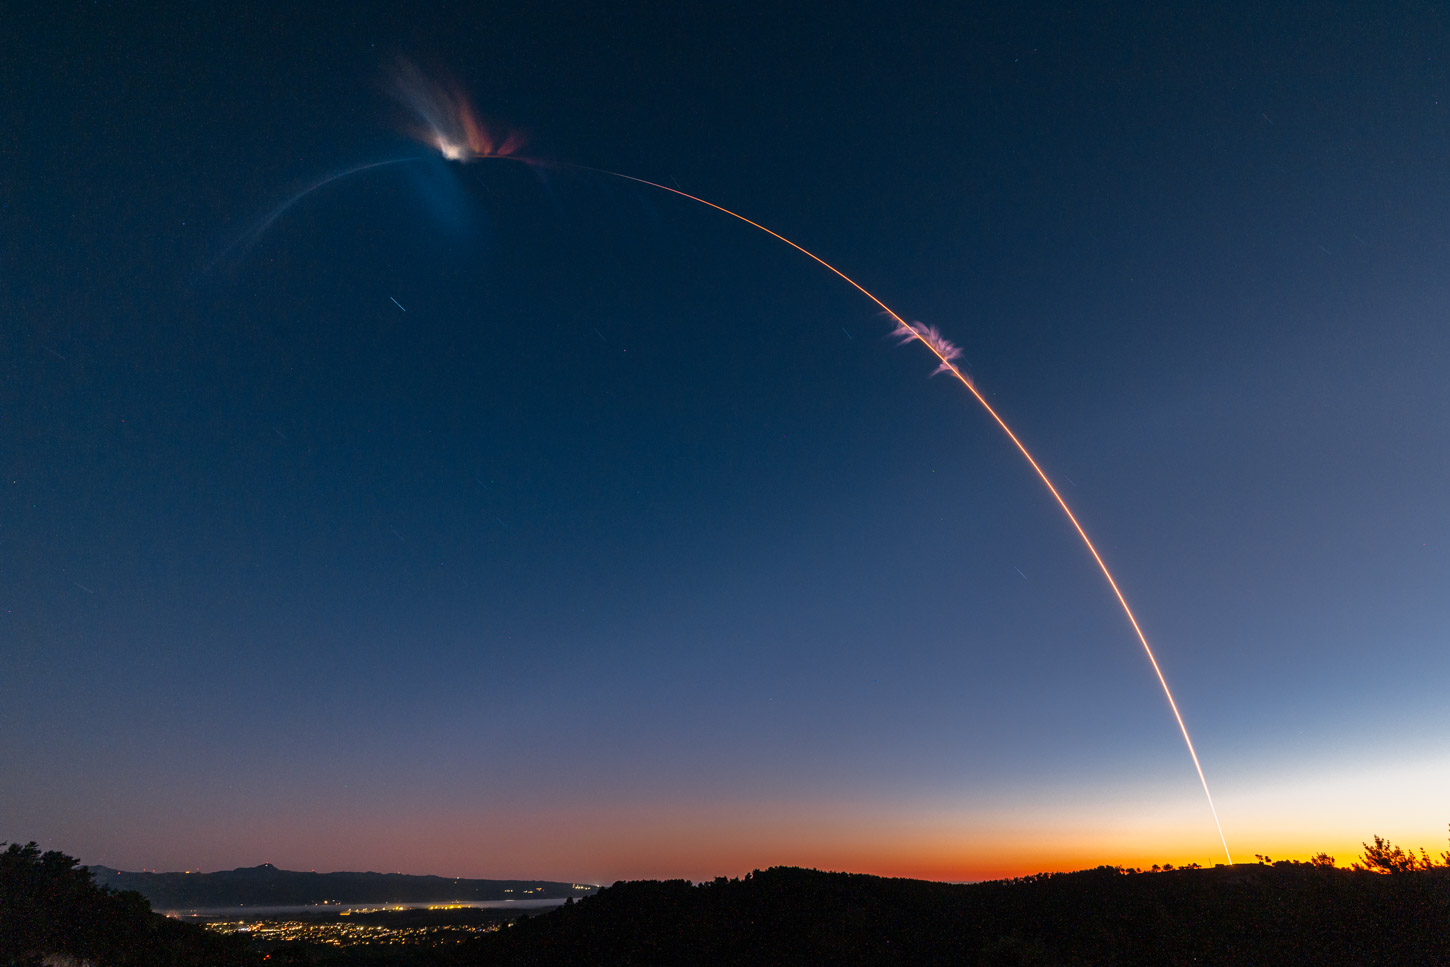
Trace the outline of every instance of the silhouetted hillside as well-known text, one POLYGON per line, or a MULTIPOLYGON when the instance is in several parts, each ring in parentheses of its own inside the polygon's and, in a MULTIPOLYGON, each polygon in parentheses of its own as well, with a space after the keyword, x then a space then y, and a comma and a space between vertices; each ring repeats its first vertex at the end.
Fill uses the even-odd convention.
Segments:
MULTIPOLYGON (((1378 840, 1366 849, 1364 869, 1284 863, 1138 873, 1109 868, 965 886, 781 867, 695 886, 682 880, 625 882, 498 932, 461 942, 381 943, 338 949, 315 941, 248 950, 240 937, 220 937, 152 913, 142 895, 99 887, 71 857, 13 845, 0 855, 0 965, 37 964, 44 955, 63 954, 101 965, 248 965, 268 951, 273 962, 501 967, 605 964, 778 967, 825 964, 894 967, 1052 965, 1353 965, 1409 967, 1450 964, 1450 868, 1378 840)), ((354 881, 370 887, 403 886, 413 900, 420 881, 451 892, 465 885, 499 882, 356 874, 296 874, 265 867, 227 873, 169 875, 256 885, 354 881)), ((269 892, 261 902, 297 902, 302 893, 269 892)))
POLYGON ((684 881, 619 883, 597 894, 475 942, 466 961, 492 967, 597 964, 627 965, 955 965, 1441 965, 1450 963, 1450 869, 1388 875, 1305 865, 1241 866, 1131 874, 1112 868, 963 886, 776 867, 744 878, 692 886, 684 881))
POLYGON ((256 964, 259 960, 239 938, 218 936, 196 925, 183 923, 152 912, 145 898, 134 892, 118 892, 95 885, 89 872, 78 866, 78 861, 54 850, 42 854, 34 842, 26 845, 10 844, 0 855, 0 965, 38 965, 47 957, 64 956, 79 962, 120 967, 216 967, 256 964))
POLYGON ((312 904, 327 901, 347 903, 390 903, 457 900, 464 901, 544 899, 585 896, 594 889, 578 890, 571 883, 525 880, 487 880, 363 872, 316 873, 281 870, 267 863, 254 867, 207 873, 136 873, 95 866, 89 868, 101 885, 141 893, 158 909, 169 910, 241 905, 254 906, 312 904))

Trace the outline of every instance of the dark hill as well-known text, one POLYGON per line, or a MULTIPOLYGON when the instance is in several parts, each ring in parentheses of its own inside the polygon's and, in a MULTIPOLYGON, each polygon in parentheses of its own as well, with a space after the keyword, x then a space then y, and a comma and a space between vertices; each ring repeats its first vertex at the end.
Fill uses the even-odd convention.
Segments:
POLYGON ((575 889, 574 884, 548 881, 463 879, 368 872, 319 873, 287 871, 267 865, 208 873, 133 873, 98 866, 88 867, 99 885, 142 893, 156 909, 173 910, 243 905, 252 906, 317 904, 326 901, 349 903, 388 903, 540 899, 578 897, 593 893, 595 888, 575 889))
POLYGON ((1450 870, 1385 875, 1302 865, 1244 865, 1211 869, 1129 874, 1111 868, 965 886, 781 868, 695 886, 685 882, 625 882, 476 942, 468 960, 491 967, 599 964, 632 965, 1008 965, 1439 965, 1450 964, 1450 870))
POLYGON ((152 912, 145 898, 133 892, 118 892, 95 884, 90 873, 73 858, 57 851, 41 852, 34 842, 25 845, 0 843, 0 925, 0 964, 25 967, 47 963, 101 964, 116 967, 236 967, 258 963, 259 958, 249 952, 241 938, 220 936, 193 924, 183 923, 152 912))

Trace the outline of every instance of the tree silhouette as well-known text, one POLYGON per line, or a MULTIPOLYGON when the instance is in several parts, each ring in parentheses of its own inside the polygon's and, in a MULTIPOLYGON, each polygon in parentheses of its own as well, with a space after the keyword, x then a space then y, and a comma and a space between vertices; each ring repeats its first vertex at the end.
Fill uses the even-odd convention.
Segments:
POLYGON ((5 849, 0 854, 0 964, 35 966, 57 956, 117 967, 136 965, 240 965, 254 962, 243 941, 213 934, 195 925, 182 923, 152 912, 148 900, 134 891, 120 892, 94 885, 93 875, 74 858, 55 850, 42 853, 34 841, 25 845, 0 843, 5 849))
POLYGON ((1432 869, 1436 865, 1422 847, 1418 858, 1412 850, 1406 850, 1375 834, 1373 847, 1367 843, 1361 843, 1365 850, 1361 861, 1352 862, 1352 869, 1387 874, 1400 874, 1432 869))

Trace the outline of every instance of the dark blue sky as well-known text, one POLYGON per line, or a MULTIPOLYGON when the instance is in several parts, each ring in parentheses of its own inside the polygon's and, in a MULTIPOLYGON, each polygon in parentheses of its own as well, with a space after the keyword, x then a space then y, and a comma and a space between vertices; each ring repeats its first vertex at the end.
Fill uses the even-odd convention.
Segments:
POLYGON ((1201 789, 1151 669, 1092 561, 1011 444, 920 346, 895 347, 873 305, 817 265, 748 226, 669 194, 602 175, 494 160, 456 166, 409 139, 386 77, 400 54, 459 84, 484 117, 528 133, 530 156, 636 174, 723 204, 802 244, 965 349, 964 369, 1043 460, 1123 584, 1178 696, 1237 854, 1345 851, 1374 832, 1431 846, 1443 832, 1450 630, 1450 319, 1450 79, 1446 7, 1315 4, 1289 10, 926 6, 765 10, 356 4, 343 15, 298 9, 155 12, 97 4, 11 14, 0 148, 0 657, 0 834, 114 866, 363 868, 589 879, 730 873, 775 863, 961 878, 1108 862, 1209 861, 1222 854, 1201 789), (322 177, 392 158, 417 158, 337 179, 250 233, 276 207, 322 177))

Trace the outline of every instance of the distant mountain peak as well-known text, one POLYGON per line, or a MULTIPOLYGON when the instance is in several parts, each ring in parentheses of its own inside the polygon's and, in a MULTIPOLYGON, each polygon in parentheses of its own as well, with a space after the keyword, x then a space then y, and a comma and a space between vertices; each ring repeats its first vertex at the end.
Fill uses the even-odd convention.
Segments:
POLYGON ((308 905, 326 902, 365 903, 567 899, 596 892, 593 886, 541 880, 494 880, 376 873, 293 871, 280 869, 269 862, 255 866, 215 872, 136 873, 91 866, 98 884, 142 893, 159 910, 191 909, 243 905, 308 905))

